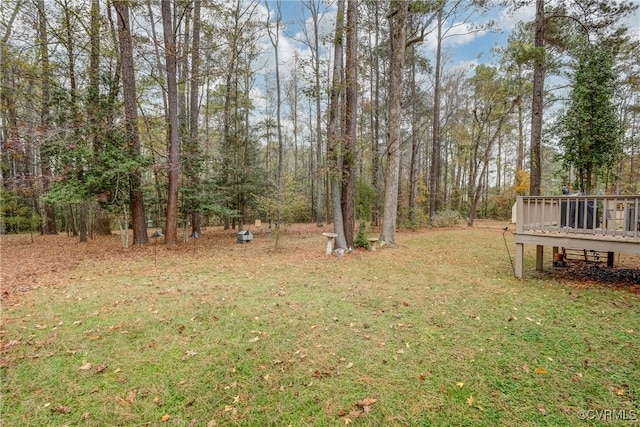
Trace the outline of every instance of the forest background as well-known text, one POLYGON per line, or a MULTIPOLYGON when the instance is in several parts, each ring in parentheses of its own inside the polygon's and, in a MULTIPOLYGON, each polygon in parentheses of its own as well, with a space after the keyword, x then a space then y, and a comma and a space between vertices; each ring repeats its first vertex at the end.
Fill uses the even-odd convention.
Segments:
MULTIPOLYGON (((516 195, 559 194, 565 186, 570 192, 636 194, 640 183, 640 83, 638 3, 586 0, 558 1, 284 1, 125 1, 11 0, 1 7, 0 114, 2 232, 35 231, 49 235, 63 230, 83 241, 95 234, 110 234, 115 224, 123 231, 133 228, 133 245, 148 243, 148 228, 162 231, 166 245, 177 245, 179 227, 198 237, 206 224, 241 230, 258 219, 275 227, 291 222, 334 223, 338 247, 353 246, 357 229, 380 227, 382 240, 393 245, 396 228, 447 224, 465 219, 509 217, 516 195), (505 31, 504 42, 466 62, 457 60, 453 46, 475 36, 505 31)), ((123 246, 129 246, 129 233, 121 233, 123 246)))

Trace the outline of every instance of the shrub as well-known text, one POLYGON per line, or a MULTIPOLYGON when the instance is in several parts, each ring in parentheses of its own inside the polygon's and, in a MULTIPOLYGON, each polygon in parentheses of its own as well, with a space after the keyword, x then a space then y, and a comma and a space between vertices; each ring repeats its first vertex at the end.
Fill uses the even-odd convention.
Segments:
POLYGON ((450 210, 443 210, 445 211, 436 212, 433 217, 431 221, 431 226, 440 228, 444 227, 454 227, 460 225, 460 223, 464 221, 464 219, 460 213, 461 212, 450 210))
POLYGON ((364 248, 369 250, 371 246, 370 240, 369 242, 368 237, 366 230, 366 225, 362 220, 359 225, 359 230, 354 241, 355 247, 360 248, 364 248))

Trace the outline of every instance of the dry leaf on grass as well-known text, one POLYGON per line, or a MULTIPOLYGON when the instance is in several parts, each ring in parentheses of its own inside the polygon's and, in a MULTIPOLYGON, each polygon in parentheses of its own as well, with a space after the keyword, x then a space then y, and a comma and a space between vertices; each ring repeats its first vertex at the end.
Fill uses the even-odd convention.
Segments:
POLYGON ((67 414, 71 413, 71 409, 68 407, 60 405, 50 409, 51 413, 67 414))
MULTIPOLYGON (((366 398, 359 401, 354 402, 353 407, 348 411, 343 409, 338 412, 338 415, 341 417, 348 415, 353 418, 357 418, 371 413, 372 407, 378 400, 377 398, 366 398)), ((346 418, 345 423, 348 419, 350 424, 351 418, 346 418)))
POLYGON ((612 393, 618 396, 624 396, 627 392, 629 388, 630 387, 626 384, 623 384, 619 385, 612 385, 608 387, 608 390, 612 393))

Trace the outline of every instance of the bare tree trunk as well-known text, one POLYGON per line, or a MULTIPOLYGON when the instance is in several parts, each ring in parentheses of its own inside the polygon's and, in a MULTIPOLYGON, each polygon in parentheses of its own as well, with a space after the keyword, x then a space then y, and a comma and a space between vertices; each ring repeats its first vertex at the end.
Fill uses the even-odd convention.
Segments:
POLYGON ((442 8, 440 8, 437 15, 437 41, 434 88, 433 128, 432 139, 432 150, 429 189, 429 211, 430 219, 434 217, 435 213, 440 209, 439 202, 440 159, 440 148, 441 144, 440 137, 440 87, 441 63, 442 55, 441 51, 442 37, 442 8))
POLYGON ((536 0, 535 34, 534 43, 536 50, 536 54, 534 62, 531 130, 530 165, 531 172, 530 181, 530 195, 535 196, 539 196, 541 191, 541 145, 542 131, 543 109, 543 96, 545 71, 544 44, 544 0, 536 0))
MULTIPOLYGON (((141 149, 138 126, 137 99, 133 58, 133 47, 128 2, 124 1, 113 2, 118 16, 118 32, 120 48, 123 90, 123 95, 125 106, 126 127, 129 152, 132 157, 139 156, 141 149)), ((143 195, 141 188, 142 182, 141 171, 139 167, 129 175, 129 192, 133 231, 133 245, 142 245, 148 243, 143 195)))
POLYGON ((418 220, 416 201, 417 197, 418 164, 419 146, 420 146, 418 132, 419 123, 418 104, 418 95, 416 89, 416 61, 414 60, 411 65, 411 99, 414 104, 411 110, 411 151, 409 169, 409 186, 408 190, 409 198, 408 202, 409 216, 409 220, 413 225, 417 224, 418 220))
MULTIPOLYGON (((74 38, 73 30, 71 24, 70 9, 66 0, 63 8, 64 14, 63 20, 66 39, 65 41, 67 50, 69 84, 70 94, 70 108, 73 124, 74 136, 78 142, 82 141, 82 137, 80 133, 80 125, 79 102, 75 68, 75 63, 76 59, 75 52, 73 48, 74 38)), ((84 174, 83 163, 84 159, 81 157, 75 159, 74 167, 76 176, 80 182, 84 182, 84 174)), ((86 226, 87 222, 86 217, 80 219, 79 223, 80 231, 80 242, 87 242, 87 233, 86 226)), ((86 209, 80 209, 79 215, 86 215, 86 209)))
POLYGON ((387 167, 385 177, 384 213, 380 240, 391 245, 395 244, 395 236, 397 215, 398 187, 401 144, 400 145, 403 82, 402 77, 405 59, 406 27, 409 5, 409 1, 397 1, 397 10, 391 12, 389 17, 391 32, 391 46, 388 107, 387 140, 387 167))
MULTIPOLYGON (((275 53, 275 70, 276 92, 276 126, 278 145, 278 153, 277 174, 276 178, 278 195, 278 205, 276 211, 276 227, 279 227, 281 222, 281 207, 284 201, 283 165, 284 153, 284 144, 282 132, 281 113, 281 105, 282 101, 281 96, 280 70, 279 61, 279 35, 282 17, 281 4, 278 0, 277 7, 275 30, 272 31, 270 25, 270 17, 268 17, 267 26, 268 24, 268 34, 275 53)), ((268 9, 268 1, 267 6, 268 9)))
MULTIPOLYGON (((50 129, 50 83, 51 75, 48 48, 48 39, 47 24, 44 0, 38 0, 38 29, 40 49, 40 56, 42 76, 42 93, 41 126, 40 133, 43 138, 43 143, 46 143, 46 136, 50 129)), ((46 152, 48 151, 40 149, 40 166, 42 177, 42 190, 44 194, 49 189, 51 181, 53 177, 50 162, 50 157, 46 152)), ((55 211, 53 206, 44 200, 45 223, 43 230, 44 234, 57 234, 57 228, 55 218, 55 211)))
POLYGON ((343 44, 344 22, 344 0, 339 0, 337 4, 336 26, 334 38, 334 56, 329 105, 329 117, 327 133, 327 158, 331 188, 334 222, 334 233, 337 234, 336 241, 336 248, 347 249, 341 199, 341 193, 342 171, 340 159, 342 140, 342 136, 339 128, 341 113, 341 94, 343 86, 343 44))
POLYGON ((342 209, 344 225, 344 231, 347 247, 353 248, 354 244, 355 223, 354 202, 356 141, 357 107, 357 21, 357 0, 347 0, 346 50, 345 79, 345 142, 343 160, 342 199, 342 209))
POLYGON ((323 225, 323 196, 322 191, 323 187, 322 158, 322 145, 321 118, 321 96, 319 44, 320 44, 318 18, 317 13, 313 16, 314 22, 314 39, 315 53, 314 58, 315 64, 314 68, 316 105, 316 189, 316 223, 319 227, 323 225))
MULTIPOLYGON (((89 78, 87 105, 88 135, 93 145, 93 154, 97 161, 103 151, 104 146, 101 131, 104 116, 103 111, 100 105, 100 69, 100 9, 99 0, 91 0, 90 20, 90 53, 89 78)), ((111 225, 109 212, 98 205, 95 227, 91 228, 99 235, 111 235, 111 225)))
MULTIPOLYGON (((371 166, 371 185, 375 194, 380 194, 380 181, 379 177, 380 173, 380 155, 379 151, 380 137, 380 107, 379 96, 380 82, 379 55, 375 54, 373 60, 372 84, 375 86, 372 91, 373 95, 372 116, 372 138, 371 147, 372 151, 371 166)), ((374 2, 374 47, 378 49, 380 29, 379 28, 379 1, 374 2)), ((377 198, 372 210, 372 216, 371 220, 374 226, 379 225, 380 217, 380 204, 377 198)))
POLYGON ((179 164, 179 142, 178 101, 176 74, 176 43, 173 30, 172 7, 172 2, 168 0, 161 2, 161 8, 165 49, 168 102, 169 154, 169 162, 168 185, 166 220, 165 245, 177 245, 177 216, 178 194, 179 164))
MULTIPOLYGON (((193 28, 192 55, 192 64, 190 94, 190 145, 191 149, 190 156, 191 165, 197 164, 200 160, 196 158, 200 154, 198 135, 199 99, 198 90, 200 82, 200 39, 201 17, 201 0, 195 0, 194 5, 193 28)), ((201 221, 197 190, 199 184, 198 167, 193 168, 190 175, 191 183, 196 189, 196 196, 193 204, 191 216, 192 236, 195 237, 202 235, 201 228, 201 221)))

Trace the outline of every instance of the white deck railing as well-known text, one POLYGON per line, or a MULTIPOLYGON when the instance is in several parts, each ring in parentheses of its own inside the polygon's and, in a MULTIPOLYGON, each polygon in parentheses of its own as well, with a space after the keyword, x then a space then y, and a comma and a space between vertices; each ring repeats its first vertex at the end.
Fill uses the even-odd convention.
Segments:
POLYGON ((549 197, 539 196, 535 197, 529 196, 518 197, 515 207, 514 217, 516 225, 516 233, 554 233, 617 237, 636 239, 640 237, 640 195, 624 196, 603 196, 570 195, 549 197))

